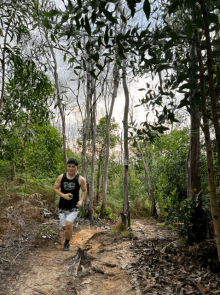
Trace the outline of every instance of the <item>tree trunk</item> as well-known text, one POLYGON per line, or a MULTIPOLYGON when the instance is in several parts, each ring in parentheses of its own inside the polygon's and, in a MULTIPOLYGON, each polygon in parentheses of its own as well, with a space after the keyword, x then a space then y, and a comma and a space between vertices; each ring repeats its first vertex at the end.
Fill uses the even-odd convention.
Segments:
POLYGON ((148 188, 150 193, 151 203, 151 216, 155 216, 155 217, 157 216, 156 205, 155 199, 154 196, 154 192, 151 186, 150 176, 149 173, 147 165, 146 165, 143 153, 140 148, 139 142, 137 142, 137 146, 142 158, 142 162, 144 166, 145 174, 147 182, 148 188))
MULTIPOLYGON (((96 145, 96 91, 94 90, 93 100, 91 115, 91 122, 92 140, 92 150, 91 169, 91 178, 90 197, 89 216, 90 221, 92 221, 93 204, 94 198, 94 192, 95 174, 95 163, 96 145)), ((93 87, 95 87, 95 83, 93 80, 93 87)))
POLYGON ((104 147, 103 144, 99 155, 98 169, 97 176, 97 185, 96 198, 95 203, 96 201, 96 205, 98 205, 100 197, 100 191, 101 175, 101 168, 103 157, 102 159, 103 147, 104 147))
POLYGON ((127 85, 126 74, 127 74, 126 67, 126 61, 124 58, 123 63, 123 69, 122 74, 123 78, 123 85, 125 97, 124 119, 123 121, 124 141, 124 159, 123 180, 123 209, 122 222, 126 224, 129 228, 130 226, 130 213, 129 209, 128 188, 128 172, 129 158, 128 137, 128 123, 129 103, 129 93, 127 85))
POLYGON ((1 62, 2 66, 2 79, 1 88, 0 105, 0 113, 3 105, 4 94, 5 86, 5 63, 6 65, 5 56, 6 50, 5 46, 7 42, 8 33, 11 23, 12 18, 13 20, 15 13, 15 9, 11 17, 10 18, 10 22, 9 20, 8 26, 5 33, 3 44, 3 49, 1 62))
POLYGON ((107 194, 107 190, 108 170, 109 155, 110 145, 110 125, 113 111, 116 95, 117 97, 117 93, 119 78, 119 71, 118 66, 116 63, 113 72, 114 89, 113 90, 110 108, 109 113, 106 117, 107 117, 106 132, 106 151, 104 167, 104 178, 102 192, 102 202, 100 215, 102 218, 105 217, 106 213, 107 194))
MULTIPOLYGON (((89 72, 89 68, 87 71, 87 88, 86 105, 86 109, 85 113, 86 113, 85 119, 83 123, 83 137, 82 146, 83 144, 82 151, 82 175, 85 179, 86 177, 87 184, 87 188, 89 188, 90 188, 89 184, 89 180, 87 178, 87 171, 86 173, 87 165, 87 139, 89 131, 90 116, 90 112, 92 97, 92 78, 89 72)), ((89 217, 90 219, 90 213, 91 215, 90 208, 90 191, 87 189, 87 194, 84 203, 85 210, 89 217)))
POLYGON ((218 205, 216 189, 214 173, 214 167, 212 157, 212 150, 210 134, 207 116, 206 106, 205 89, 204 66, 203 66, 201 50, 200 51, 200 46, 198 38, 198 34, 196 31, 196 35, 197 43, 196 41, 198 59, 199 61, 200 80, 201 96, 201 105, 203 121, 203 130, 205 137, 206 152, 207 160, 208 183, 209 187, 210 195, 210 205, 212 217, 213 222, 214 226, 216 242, 218 255, 218 259, 220 262, 220 217, 218 209, 218 205))
POLYGON ((61 117, 62 124, 62 128, 63 142, 63 148, 64 162, 66 168, 67 162, 67 158, 66 143, 66 132, 65 115, 64 110, 62 106, 61 102, 59 102, 58 105, 61 117))
MULTIPOLYGON (((190 141, 188 154, 187 161, 187 194, 189 198, 193 201, 195 201, 196 196, 200 195, 199 196, 199 206, 201 209, 202 205, 202 198, 201 194, 200 177, 199 161, 200 147, 200 133, 198 124, 199 120, 195 113, 196 109, 191 108, 192 113, 191 114, 191 128, 190 141), (196 116, 197 118, 194 117, 196 116)), ((199 110, 196 111, 199 113, 199 110)))
MULTIPOLYGON (((187 196, 193 201, 194 205, 197 195, 199 200, 199 207, 201 210, 202 206, 201 183, 200 180, 200 163, 199 159, 200 151, 200 120, 201 114, 200 116, 199 106, 195 102, 195 96, 196 94, 194 90, 190 90, 190 117, 191 121, 190 140, 187 161, 186 165, 187 177, 187 196)), ((195 42, 193 42, 191 49, 191 61, 192 59, 191 65, 193 69, 191 74, 193 80, 196 75, 195 66, 194 68, 195 61, 194 63, 195 57, 195 42)))
POLYGON ((209 93, 211 102, 212 115, 212 119, 214 124, 216 139, 217 158, 218 174, 218 180, 220 183, 220 129, 218 115, 217 103, 216 98, 214 82, 213 73, 213 72, 212 51, 210 37, 209 24, 208 15, 206 7, 206 3, 205 0, 201 0, 200 3, 203 15, 205 33, 206 37, 207 60, 207 61, 209 89, 209 93))
MULTIPOLYGON (((1 61, 2 65, 2 81, 1 90, 0 105, 0 111, 1 111, 3 103, 4 94, 5 80, 5 47, 3 50, 3 52, 1 61)), ((4 43, 4 47, 6 46, 5 45, 7 37, 7 33, 5 34, 4 43)))
POLYGON ((88 70, 87 75, 87 87, 86 106, 86 114, 85 118, 83 122, 83 131, 82 150, 82 175, 85 179, 87 174, 86 172, 87 160, 86 156, 87 150, 87 139, 89 130, 90 114, 90 108, 92 96, 91 84, 92 80, 92 79, 90 74, 88 70))

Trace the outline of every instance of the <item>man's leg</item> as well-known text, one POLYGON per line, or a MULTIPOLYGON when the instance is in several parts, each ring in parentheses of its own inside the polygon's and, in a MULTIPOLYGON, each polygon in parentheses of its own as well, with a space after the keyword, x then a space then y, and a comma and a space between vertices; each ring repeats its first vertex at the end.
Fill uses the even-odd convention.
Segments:
POLYGON ((72 236, 73 228, 73 224, 67 220, 66 219, 65 228, 65 239, 69 241, 67 242, 69 242, 72 236))
POLYGON ((63 226, 62 228, 61 226, 60 233, 60 243, 63 244, 65 239, 65 226, 63 226))
POLYGON ((71 213, 67 215, 65 225, 65 237, 64 250, 68 251, 69 249, 69 242, 71 239, 73 232, 73 223, 76 218, 77 218, 78 212, 79 211, 75 211, 71 212, 71 213))
POLYGON ((59 213, 59 222, 61 231, 60 232, 60 242, 62 245, 65 238, 65 228, 66 218, 66 214, 64 213, 59 213))

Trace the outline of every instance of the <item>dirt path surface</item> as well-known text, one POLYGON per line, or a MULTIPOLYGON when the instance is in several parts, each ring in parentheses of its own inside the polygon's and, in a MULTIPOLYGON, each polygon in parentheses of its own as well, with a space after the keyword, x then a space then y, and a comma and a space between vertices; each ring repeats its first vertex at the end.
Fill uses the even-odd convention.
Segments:
MULTIPOLYGON (((91 226, 88 221, 82 221, 75 229, 70 245, 70 251, 66 252, 62 250, 62 241, 58 242, 60 236, 56 234, 57 224, 53 223, 53 229, 45 230, 48 224, 44 224, 44 231, 39 232, 39 239, 33 243, 29 243, 27 254, 23 253, 24 247, 11 260, 9 266, 4 269, 8 274, 4 281, 8 284, 2 284, 1 295, 71 295, 75 294, 80 295, 118 295, 132 294, 136 295, 143 294, 176 294, 180 295, 189 294, 220 294, 220 281, 219 274, 214 274, 202 266, 198 259, 194 262, 185 246, 175 243, 178 238, 176 232, 165 227, 157 226, 155 222, 148 222, 144 219, 132 220, 131 231, 125 234, 113 232, 115 225, 109 223, 102 226, 95 225, 91 226)), ((2 247, 6 251, 6 246, 2 247)))
MULTIPOLYGON (((133 253, 129 248, 134 234, 136 239, 139 237, 153 238, 161 234, 164 236, 165 232, 159 229, 155 230, 155 225, 148 224, 143 220, 134 220, 132 224, 132 233, 131 237, 124 237, 120 234, 108 234, 114 227, 113 225, 97 226, 92 226, 88 223, 80 226, 74 230, 74 233, 70 243, 70 251, 66 252, 62 251, 62 243, 55 242, 52 244, 48 242, 48 246, 41 248, 40 246, 30 251, 24 262, 23 268, 15 280, 12 279, 8 286, 5 294, 27 295, 44 294, 52 295, 65 294, 121 294, 138 294, 128 277, 125 270, 126 266, 134 260, 133 253), (79 249, 82 249, 81 257, 76 260, 79 249)), ((47 238, 46 234, 41 236, 42 240, 47 238)), ((174 234, 170 230, 167 234, 174 234)))

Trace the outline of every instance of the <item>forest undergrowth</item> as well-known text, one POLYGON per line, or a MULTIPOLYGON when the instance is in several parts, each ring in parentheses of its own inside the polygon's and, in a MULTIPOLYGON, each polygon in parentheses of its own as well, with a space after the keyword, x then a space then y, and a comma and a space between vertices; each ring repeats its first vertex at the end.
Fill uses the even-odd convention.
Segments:
POLYGON ((78 218, 77 225, 74 229, 75 235, 71 243, 71 250, 68 257, 63 255, 58 224, 58 215, 53 192, 48 187, 41 184, 41 189, 33 182, 26 185, 26 192, 25 196, 18 192, 24 190, 24 183, 22 179, 14 181, 3 181, 0 190, 0 208, 1 212, 0 233, 0 295, 19 294, 105 294, 121 294, 220 294, 220 279, 217 258, 216 246, 212 239, 193 246, 188 246, 183 243, 175 230, 149 217, 137 216, 137 209, 131 221, 131 229, 122 228, 119 220, 94 220, 92 225, 86 218, 78 218), (56 267, 61 267, 62 276, 65 272, 65 280, 53 288, 46 280, 41 284, 34 282, 30 286, 30 282, 48 271, 48 266, 51 274, 56 276, 55 271, 56 267), (54 265, 49 266, 45 262, 39 267, 39 257, 45 261, 44 257, 49 257, 54 265))

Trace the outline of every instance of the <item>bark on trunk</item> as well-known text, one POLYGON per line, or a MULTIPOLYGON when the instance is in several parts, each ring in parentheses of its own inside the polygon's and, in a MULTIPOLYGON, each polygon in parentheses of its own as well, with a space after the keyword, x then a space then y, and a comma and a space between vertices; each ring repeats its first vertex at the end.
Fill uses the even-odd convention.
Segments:
POLYGON ((129 159, 128 138, 128 123, 129 103, 129 93, 127 85, 126 74, 127 74, 126 67, 126 60, 123 60, 123 73, 122 71, 123 79, 123 86, 125 97, 124 119, 123 121, 124 141, 124 159, 123 180, 123 213, 122 222, 126 224, 126 225, 130 227, 130 213, 129 209, 128 188, 128 171, 129 159))
MULTIPOLYGON (((201 184, 200 182, 200 166, 199 162, 200 148, 200 120, 201 114, 200 116, 199 106, 195 102, 195 91, 191 90, 190 95, 190 113, 191 125, 190 140, 187 161, 186 165, 187 177, 187 196, 194 202, 197 196, 199 200, 199 207, 201 210, 202 206, 201 184)), ((193 42, 191 50, 191 59, 195 61, 195 42, 193 42)), ((196 74, 195 69, 192 73, 192 78, 194 78, 196 74)))
POLYGON ((210 134, 207 116, 206 106, 205 89, 204 68, 202 60, 202 56, 200 48, 200 46, 198 38, 198 34, 196 34, 197 43, 196 41, 198 59, 199 61, 200 80, 201 96, 201 107, 202 111, 203 123, 204 124, 203 129, 205 137, 206 152, 207 158, 208 186, 209 184, 210 198, 210 205, 213 223, 214 225, 216 244, 217 245, 218 259, 220 262, 220 217, 218 209, 218 205, 216 189, 214 173, 214 169, 212 157, 212 150, 210 134))
MULTIPOLYGON (((1 111, 3 103, 4 94, 5 80, 5 49, 3 49, 2 60, 1 59, 2 67, 2 84, 1 91, 0 106, 0 111, 1 111)), ((6 35, 5 33, 4 43, 5 45, 6 39, 7 33, 6 35)))
POLYGON ((104 167, 104 178, 102 192, 102 202, 100 215, 102 218, 105 217, 106 213, 107 194, 107 190, 108 170, 109 155, 110 145, 110 126, 113 110, 115 101, 117 94, 118 85, 119 79, 119 71, 118 66, 116 63, 113 72, 114 89, 113 90, 110 108, 109 113, 106 117, 107 117, 106 132, 106 151, 104 167))
POLYGON ((9 24, 8 22, 8 26, 5 33, 3 44, 4 48, 3 46, 2 60, 1 58, 2 68, 2 78, 1 89, 0 106, 0 113, 3 105, 4 94, 5 84, 5 56, 6 50, 5 46, 7 42, 7 38, 9 29, 11 24, 11 20, 12 20, 15 14, 15 12, 14 12, 10 19, 9 24))
POLYGON ((200 138, 199 131, 197 123, 195 123, 195 118, 192 118, 195 116, 191 116, 191 132, 189 148, 187 160, 187 194, 190 199, 194 201, 196 197, 199 193, 199 206, 201 209, 202 205, 201 191, 200 180, 199 160, 200 148, 200 138))
POLYGON ((139 142, 137 142, 137 146, 142 158, 142 162, 144 166, 145 174, 147 182, 148 188, 150 193, 151 203, 151 216, 157 217, 156 204, 154 196, 154 192, 151 186, 150 176, 149 173, 148 168, 145 162, 144 156, 139 144, 139 142))
POLYGON ((83 123, 83 135, 82 146, 83 144, 82 151, 82 175, 85 179, 87 174, 86 172, 87 160, 86 156, 87 150, 87 139, 89 130, 90 114, 90 108, 92 96, 91 85, 92 79, 90 74, 88 71, 87 76, 87 88, 86 107, 86 114, 85 119, 83 123))
POLYGON ((92 97, 92 78, 89 72, 89 68, 87 71, 87 87, 86 106, 86 117, 83 123, 83 138, 82 145, 83 143, 82 152, 82 176, 87 179, 87 188, 87 194, 84 203, 85 210, 87 215, 89 215, 89 219, 91 214, 90 205, 90 188, 89 181, 86 176, 87 176, 86 170, 87 168, 87 141, 89 130, 90 117, 90 113, 92 97))
POLYGON ((100 191, 101 175, 101 168, 103 157, 102 159, 103 147, 104 147, 103 144, 99 155, 98 171, 97 174, 97 185, 96 198, 95 203, 96 201, 96 205, 98 205, 100 197, 100 191))
MULTIPOLYGON (((91 122, 92 140, 92 150, 91 169, 91 180, 90 197, 90 201, 89 214, 89 218, 91 222, 92 220, 93 205, 94 197, 94 192, 95 174, 95 163, 96 145, 96 91, 94 91, 92 108, 91 117, 91 122)), ((95 87, 95 84, 93 80, 93 87, 95 87)))
POLYGON ((61 103, 60 101, 58 105, 61 117, 62 124, 62 128, 63 142, 63 150, 64 162, 66 168, 67 162, 67 158, 66 143, 66 132, 65 115, 64 110, 61 103))

